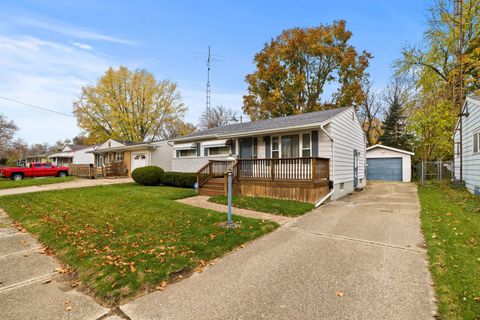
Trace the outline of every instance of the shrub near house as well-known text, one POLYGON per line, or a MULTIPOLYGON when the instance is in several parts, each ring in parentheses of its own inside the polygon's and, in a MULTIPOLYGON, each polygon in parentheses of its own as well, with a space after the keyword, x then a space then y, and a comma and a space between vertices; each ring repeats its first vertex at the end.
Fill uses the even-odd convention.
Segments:
POLYGON ((164 175, 164 171, 162 168, 155 166, 148 166, 144 167, 136 168, 132 173, 132 177, 135 182, 142 185, 151 186, 156 186, 160 184, 163 173, 164 175))
POLYGON ((151 186, 163 185, 184 188, 193 188, 196 181, 196 173, 172 172, 165 172, 162 168, 155 166, 148 166, 135 169, 132 173, 132 177, 135 182, 142 185, 151 186))

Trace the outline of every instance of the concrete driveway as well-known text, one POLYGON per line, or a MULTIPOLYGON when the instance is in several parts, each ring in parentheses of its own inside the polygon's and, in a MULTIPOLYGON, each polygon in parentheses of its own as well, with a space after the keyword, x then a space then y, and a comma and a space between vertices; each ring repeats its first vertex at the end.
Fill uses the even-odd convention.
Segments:
POLYGON ((133 320, 140 319, 379 319, 433 319, 436 310, 426 254, 419 225, 419 205, 415 185, 402 183, 376 183, 368 186, 364 191, 330 203, 281 227, 276 231, 241 249, 229 254, 213 265, 185 280, 170 286, 163 292, 159 291, 149 294, 121 307, 122 311, 133 320))

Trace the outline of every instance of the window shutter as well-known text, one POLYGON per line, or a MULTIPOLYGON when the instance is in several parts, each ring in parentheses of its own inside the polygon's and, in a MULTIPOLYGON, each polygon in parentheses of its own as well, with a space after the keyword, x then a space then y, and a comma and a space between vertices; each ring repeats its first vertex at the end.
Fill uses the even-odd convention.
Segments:
POLYGON ((265 158, 270 158, 271 150, 270 140, 270 136, 266 136, 264 137, 265 149, 265 158))
POLYGON ((201 154, 200 145, 200 143, 196 143, 196 151, 198 158, 201 154))
POLYGON ((312 157, 318 157, 318 132, 317 130, 313 130, 311 133, 311 139, 312 139, 311 143, 312 157))
POLYGON ((204 155, 205 157, 208 156, 208 148, 204 148, 204 155))
POLYGON ((236 153, 236 139, 231 139, 232 143, 231 141, 231 151, 232 155, 235 155, 236 153))

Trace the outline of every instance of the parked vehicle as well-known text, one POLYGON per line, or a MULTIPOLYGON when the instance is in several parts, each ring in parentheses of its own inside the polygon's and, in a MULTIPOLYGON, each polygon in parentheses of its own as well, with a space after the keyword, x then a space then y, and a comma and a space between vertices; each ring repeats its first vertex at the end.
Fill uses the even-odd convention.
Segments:
POLYGON ((0 170, 0 176, 14 180, 21 180, 26 177, 45 177, 49 176, 66 177, 68 174, 68 167, 58 167, 51 163, 40 163, 36 162, 34 163, 30 163, 30 167, 5 167, 0 170))

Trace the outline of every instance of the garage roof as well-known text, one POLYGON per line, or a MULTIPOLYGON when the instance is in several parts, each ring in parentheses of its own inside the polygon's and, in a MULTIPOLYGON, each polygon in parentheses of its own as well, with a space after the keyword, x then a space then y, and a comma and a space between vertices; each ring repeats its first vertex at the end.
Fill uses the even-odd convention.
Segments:
POLYGON ((414 155, 414 153, 409 151, 404 150, 391 147, 378 144, 375 145, 370 147, 369 146, 366 150, 368 151, 371 150, 375 148, 381 148, 386 149, 388 150, 397 152, 412 155, 414 155))

